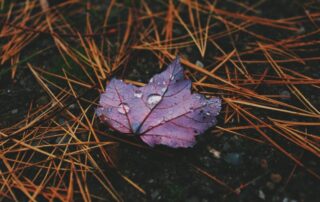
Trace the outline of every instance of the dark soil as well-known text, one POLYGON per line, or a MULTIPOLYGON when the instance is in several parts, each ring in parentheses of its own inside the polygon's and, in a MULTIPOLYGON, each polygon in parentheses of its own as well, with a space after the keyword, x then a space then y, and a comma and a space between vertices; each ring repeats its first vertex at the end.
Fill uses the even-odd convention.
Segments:
MULTIPOLYGON (((210 131, 198 138, 198 142, 194 148, 188 149, 170 149, 162 146, 151 149, 146 148, 142 149, 121 142, 113 150, 116 168, 111 168, 106 165, 102 166, 110 180, 125 201, 182 201, 195 202, 218 201, 278 201, 285 202, 306 201, 320 201, 320 185, 318 180, 304 169, 298 166, 286 156, 269 144, 258 144, 240 137, 226 134, 221 135, 210 131), (146 196, 140 193, 117 175, 117 170, 127 176, 146 191, 146 196), (199 171, 196 167, 216 177, 235 189, 236 193, 230 191, 199 171)), ((16 78, 11 79, 10 65, 6 64, 0 68, 0 128, 5 128, 25 118, 31 104, 35 106, 47 103, 49 99, 28 69, 26 63, 19 64, 16 78)), ((158 60, 151 52, 137 51, 131 55, 131 61, 122 72, 116 72, 115 76, 145 82, 155 73, 161 71, 157 68, 158 60), (150 66, 157 67, 152 69, 150 66)), ((304 14, 304 1, 277 0, 279 1, 267 1, 259 7, 260 16, 277 19, 300 15, 304 14)), ((56 49, 52 48, 40 55, 35 56, 27 61, 36 66, 55 67, 50 69, 54 72, 59 72, 63 66, 63 60, 56 49)), ((280 143, 296 154, 300 154, 306 167, 313 168, 319 171, 319 162, 318 158, 293 146, 279 138, 280 143)), ((21 58, 45 47, 54 45, 51 37, 46 35, 41 35, 38 40, 33 42, 24 49, 21 58)), ((296 101, 287 89, 270 86, 270 88, 256 89, 262 93, 284 94, 288 96, 286 103, 295 103, 296 101)), ((318 61, 307 63, 308 68, 302 68, 301 73, 314 78, 320 78, 318 61)), ((182 55, 195 62, 200 59, 203 63, 208 63, 212 60, 203 59, 195 49, 190 50, 181 50, 182 55)), ((303 93, 311 99, 316 107, 320 108, 320 93, 315 93, 306 85, 303 89, 303 93)), ((260 33, 269 32, 273 39, 282 38, 290 33, 284 31, 280 32, 256 27, 255 31, 260 33)), ((97 186, 95 181, 91 181, 92 193, 110 200, 101 187, 97 186)), ((238 36, 237 46, 241 49, 252 39, 244 34, 238 36)), ((228 1, 219 1, 218 7, 237 12, 228 1)), ((99 94, 97 90, 93 90, 89 96, 96 98, 99 94)), ((308 55, 319 55, 319 49, 314 51, 309 50, 308 55)), ((109 130, 100 123, 97 127, 101 130, 109 130)), ((217 53, 209 49, 209 59, 217 53)), ((218 117, 219 126, 223 124, 223 117, 218 117)), ((257 131, 252 130, 252 137, 258 137, 257 131)), ((141 144, 138 139, 123 137, 141 144)), ((225 49, 232 48, 231 44, 225 44, 225 49)), ((310 25, 306 23, 304 29, 307 30, 310 25)), ((255 111, 263 116, 263 111, 255 111)), ((79 70, 67 70, 71 73, 79 70)), ((114 134, 120 137, 122 134, 114 134)), ((159 8, 156 4, 154 9, 159 8)), ((254 67, 257 64, 250 64, 254 67)), ((257 72, 261 71, 257 68, 257 72)))

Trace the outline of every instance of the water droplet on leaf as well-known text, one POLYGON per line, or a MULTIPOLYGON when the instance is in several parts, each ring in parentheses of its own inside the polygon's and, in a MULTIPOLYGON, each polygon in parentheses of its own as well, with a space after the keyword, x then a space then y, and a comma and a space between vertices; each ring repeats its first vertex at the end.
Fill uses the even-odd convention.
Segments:
POLYGON ((134 93, 134 97, 141 98, 142 96, 142 94, 141 90, 136 90, 134 93))
POLYGON ((128 113, 130 109, 128 105, 125 103, 121 103, 118 107, 118 112, 122 114, 124 114, 128 113))
POLYGON ((210 104, 216 104, 220 103, 220 100, 216 99, 210 99, 209 101, 208 99, 208 104, 212 105, 210 104))
POLYGON ((155 105, 159 103, 162 98, 159 94, 152 94, 148 96, 147 102, 150 107, 154 107, 155 105))
POLYGON ((112 108, 110 107, 106 109, 106 112, 109 113, 112 111, 112 108))
POLYGON ((120 124, 116 122, 114 124, 113 122, 113 127, 116 129, 122 126, 120 125, 122 124, 120 124))
POLYGON ((150 79, 148 84, 144 87, 135 86, 125 81, 123 83, 116 79, 106 86, 105 92, 101 94, 99 104, 96 110, 97 114, 103 123, 118 132, 125 134, 133 134, 138 136, 144 142, 152 147, 159 144, 166 145, 173 148, 183 148, 192 147, 196 142, 195 136, 201 133, 214 125, 217 121, 216 117, 221 109, 221 99, 213 97, 209 99, 200 94, 191 92, 190 80, 185 77, 182 66, 177 58, 166 70, 150 79), (176 127, 177 124, 184 126, 182 127, 176 127), (113 109, 110 113, 108 108, 113 109))
POLYGON ((133 123, 132 126, 133 133, 137 133, 140 126, 140 124, 138 123, 133 123))

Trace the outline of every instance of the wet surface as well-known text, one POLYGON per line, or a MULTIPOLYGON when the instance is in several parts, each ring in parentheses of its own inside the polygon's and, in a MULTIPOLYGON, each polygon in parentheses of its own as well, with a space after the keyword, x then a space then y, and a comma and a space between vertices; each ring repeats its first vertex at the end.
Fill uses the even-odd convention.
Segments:
MULTIPOLYGON (((300 167, 269 143, 265 141, 257 131, 252 129, 244 131, 244 135, 264 141, 258 142, 228 133, 223 134, 215 128, 198 137, 196 147, 189 149, 172 149, 162 146, 151 148, 144 144, 135 137, 126 137, 109 129, 98 121, 94 126, 100 130, 109 132, 123 139, 143 146, 143 149, 121 142, 110 149, 110 154, 115 164, 115 168, 106 163, 99 152, 91 152, 112 184, 125 201, 180 201, 198 202, 215 201, 279 201, 283 202, 314 201, 320 201, 320 190, 319 181, 304 168, 300 167), (118 170, 147 192, 145 196, 118 175, 118 170), (235 191, 233 192, 219 184, 216 179, 220 179, 235 191)), ((0 71, 0 128, 4 129, 25 118, 30 110, 47 104, 51 99, 42 88, 28 69, 26 62, 19 64, 15 78, 11 79, 11 66, 8 61, 0 71)), ((116 71, 112 76, 146 83, 154 74, 161 71, 158 67, 159 58, 149 51, 135 50, 130 57, 130 63, 125 65, 124 71, 116 71)), ((267 1, 250 14, 275 19, 304 15, 307 9, 311 12, 317 11, 314 6, 304 7, 303 1, 267 1)), ((32 64, 62 75, 61 69, 66 68, 68 72, 78 78, 85 79, 79 68, 68 69, 58 51, 53 48, 27 61, 32 64)), ((270 130, 261 130, 274 139, 277 143, 302 160, 305 167, 315 170, 319 169, 319 159, 314 155, 296 146, 270 130)), ((303 107, 295 95, 284 85, 279 86, 267 84, 257 86, 254 90, 260 94, 281 95, 277 100, 297 106, 303 107)), ((298 35, 313 31, 314 25, 307 21, 300 24, 300 31, 296 33, 270 28, 253 27, 251 31, 261 34, 267 34, 270 39, 279 40, 289 36, 298 35)), ((206 58, 202 58, 195 46, 179 50, 182 56, 202 68, 212 63, 219 54, 218 49, 208 49, 206 58)), ((315 119, 281 114, 277 112, 269 113, 257 108, 253 113, 263 120, 273 117, 286 120, 303 122, 315 119)), ((21 53, 21 57, 30 55, 33 51, 53 45, 53 40, 46 35, 40 35, 39 40, 33 42, 21 53)), ((299 73, 319 79, 319 60, 308 61, 299 68, 299 73)), ((304 85, 299 88, 315 107, 320 108, 320 93, 308 85, 304 85)), ((238 50, 243 50, 257 40, 247 33, 242 32, 234 36, 238 50)), ((93 177, 88 182, 92 194, 99 196, 101 201, 112 199, 93 177)), ((272 71, 271 67, 264 63, 246 65, 253 74, 262 75, 266 69, 272 71)), ((225 118, 222 114, 218 119, 218 127, 231 127, 245 125, 246 121, 233 119, 225 125, 225 118)), ((295 53, 302 57, 312 57, 317 56, 317 47, 312 45, 301 50, 297 49, 295 53)), ((241 7, 220 1, 217 6, 235 12, 243 11, 241 7)), ((216 40, 226 50, 231 51, 233 47, 227 36, 216 40)), ((63 124, 73 123, 66 118, 63 112, 58 112, 55 117, 56 122, 63 124)), ((254 59, 259 61, 265 59, 262 54, 243 55, 242 60, 254 59)), ((99 92, 95 89, 85 96, 90 100, 94 100, 99 97, 99 92)), ((75 101, 70 99, 70 110, 81 113, 75 101)), ((131 110, 123 102, 118 109, 119 113, 125 113, 131 110)), ((52 138, 52 142, 59 143, 68 143, 68 138, 52 138)), ((301 63, 290 62, 282 64, 288 67, 296 68, 301 63)), ((318 135, 319 128, 311 128, 308 132, 318 135)), ((317 35, 301 41, 317 40, 317 35)), ((93 114, 96 106, 89 109, 88 114, 93 114)), ((197 79, 202 78, 202 74, 194 73, 197 79)), ((135 92, 135 97, 141 97, 141 92, 135 92)), ((176 27, 175 32, 182 32, 182 28, 176 27)), ((57 79, 50 77, 46 78, 58 83, 57 79)), ((156 102, 158 97, 153 97, 150 103, 156 102)), ((228 77, 222 72, 217 72, 222 77, 228 77)), ((87 132, 78 136, 85 139, 87 132)), ((154 10, 163 8, 160 6, 154 5, 154 10)), ((218 89, 212 94, 218 94, 222 92, 218 89)), ((25 199, 22 193, 18 192, 21 199, 25 199)), ((110 140, 101 135, 101 140, 110 140)), ((244 1, 252 4, 257 1, 244 1)), ((216 83, 212 78, 208 82, 216 83)), ((193 71, 188 69, 186 75, 193 71)), ((275 71, 271 75, 276 76, 275 71)))

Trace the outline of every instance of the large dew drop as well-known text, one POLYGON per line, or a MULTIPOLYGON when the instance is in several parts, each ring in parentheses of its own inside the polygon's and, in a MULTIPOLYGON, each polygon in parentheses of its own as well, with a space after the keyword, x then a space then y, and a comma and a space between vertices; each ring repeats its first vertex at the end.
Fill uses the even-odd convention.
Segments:
POLYGON ((159 94, 152 94, 148 96, 147 102, 150 107, 154 107, 155 105, 159 103, 162 98, 159 94))
POLYGON ((125 103, 123 103, 119 105, 118 108, 118 112, 122 114, 124 114, 128 113, 130 109, 128 105, 125 103))

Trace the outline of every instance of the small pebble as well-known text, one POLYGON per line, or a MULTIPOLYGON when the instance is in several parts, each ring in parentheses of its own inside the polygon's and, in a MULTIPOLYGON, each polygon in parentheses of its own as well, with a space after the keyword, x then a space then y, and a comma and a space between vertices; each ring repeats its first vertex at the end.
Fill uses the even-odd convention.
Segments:
POLYGON ((302 34, 306 32, 304 31, 306 31, 304 26, 300 26, 297 32, 298 34, 302 34))
POLYGON ((204 65, 201 61, 197 60, 196 63, 196 65, 202 68, 204 67, 204 65))
POLYGON ((193 49, 191 46, 187 46, 189 47, 186 47, 186 51, 189 53, 192 53, 193 49))
POLYGON ((154 183, 155 180, 154 179, 150 179, 149 178, 148 183, 154 183))
POLYGON ((199 202, 200 200, 195 196, 191 196, 190 198, 186 199, 186 202, 199 202))
POLYGON ((270 176, 271 181, 275 183, 280 183, 282 180, 282 176, 280 174, 276 173, 272 173, 270 176))
POLYGON ((263 191, 261 190, 259 190, 258 195, 260 199, 265 200, 266 197, 263 191))
POLYGON ((289 200, 286 196, 282 201, 283 202, 289 202, 289 200))
POLYGON ((157 198, 160 194, 159 190, 155 190, 151 193, 151 197, 153 200, 157 198))
POLYGON ((59 118, 58 120, 59 124, 63 125, 65 123, 65 119, 63 118, 59 118))
POLYGON ((48 100, 47 96, 42 96, 38 99, 36 100, 38 101, 36 101, 38 105, 43 105, 48 103, 49 102, 49 98, 48 100))
POLYGON ((266 184, 266 186, 269 190, 273 190, 275 187, 275 185, 271 182, 268 181, 266 184))
POLYGON ((290 92, 288 90, 284 90, 280 92, 280 93, 281 98, 279 99, 284 100, 290 100, 291 96, 290 92))
POLYGON ((261 158, 260 163, 261 168, 266 169, 268 168, 268 161, 266 159, 262 159, 261 158))
POLYGON ((75 109, 76 107, 76 105, 75 104, 71 104, 69 107, 69 109, 75 109))
POLYGON ((13 109, 12 111, 11 109, 11 114, 17 114, 18 113, 18 109, 13 109))
POLYGON ((220 159, 221 157, 221 152, 209 146, 208 145, 208 150, 215 158, 220 159))
POLYGON ((239 195, 241 193, 241 189, 240 188, 236 188, 235 191, 235 193, 239 195))

